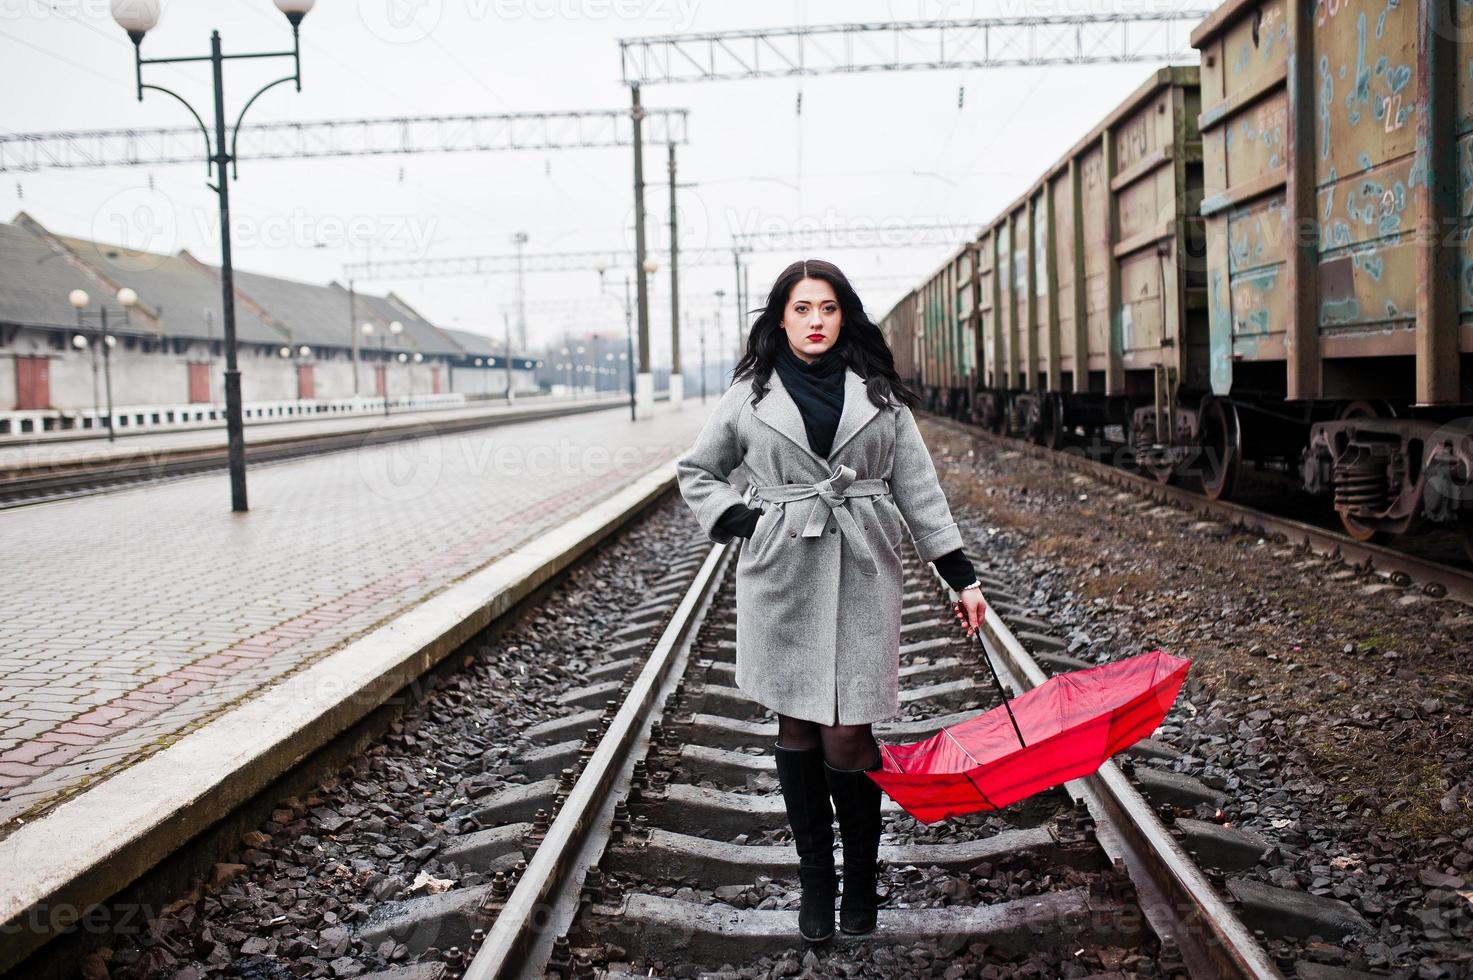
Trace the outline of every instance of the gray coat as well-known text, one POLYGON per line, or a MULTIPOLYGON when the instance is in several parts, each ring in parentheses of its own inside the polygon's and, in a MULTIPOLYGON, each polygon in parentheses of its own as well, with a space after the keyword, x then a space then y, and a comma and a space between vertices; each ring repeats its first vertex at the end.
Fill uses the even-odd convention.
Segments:
POLYGON ((863 377, 846 366, 844 404, 827 461, 809 447, 801 412, 774 370, 765 396, 754 404, 750 378, 728 387, 691 448, 676 461, 680 491, 703 531, 717 544, 731 539, 716 528, 717 517, 744 498, 728 479, 742 465, 749 481, 748 495, 766 504, 750 539, 741 542, 736 568, 736 684, 754 700, 779 713, 827 724, 854 724, 891 719, 898 711, 898 662, 903 581, 898 549, 907 530, 923 560, 930 561, 964 544, 910 409, 896 402, 882 410, 869 400, 863 377))

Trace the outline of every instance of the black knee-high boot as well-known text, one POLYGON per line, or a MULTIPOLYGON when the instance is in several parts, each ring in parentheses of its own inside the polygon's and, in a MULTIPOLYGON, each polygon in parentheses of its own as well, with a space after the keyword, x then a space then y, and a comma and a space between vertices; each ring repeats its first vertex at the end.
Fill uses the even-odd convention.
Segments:
POLYGON ((799 859, 799 875, 802 889, 799 917, 799 932, 806 941, 817 942, 830 938, 834 931, 834 904, 837 888, 834 855, 833 815, 821 747, 799 750, 774 744, 777 772, 799 859))
POLYGON ((881 788, 865 773, 880 769, 883 761, 879 759, 866 769, 850 770, 840 769, 824 764, 825 774, 838 819, 842 841, 843 884, 839 920, 841 930, 846 934, 861 935, 873 931, 876 926, 878 900, 876 890, 877 854, 881 829, 881 788))

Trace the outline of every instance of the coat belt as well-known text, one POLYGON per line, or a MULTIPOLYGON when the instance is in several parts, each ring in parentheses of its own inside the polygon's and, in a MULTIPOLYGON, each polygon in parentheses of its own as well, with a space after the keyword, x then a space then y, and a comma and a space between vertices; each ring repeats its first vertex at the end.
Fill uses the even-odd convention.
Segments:
POLYGON ((811 484, 782 483, 752 486, 753 496, 772 502, 789 502, 812 497, 817 498, 809 510, 802 532, 802 537, 817 537, 822 534, 829 515, 833 514, 840 532, 854 549, 862 574, 878 576, 878 568, 865 538, 845 503, 851 497, 884 495, 890 492, 889 481, 880 478, 856 479, 856 470, 839 463, 825 480, 811 484))

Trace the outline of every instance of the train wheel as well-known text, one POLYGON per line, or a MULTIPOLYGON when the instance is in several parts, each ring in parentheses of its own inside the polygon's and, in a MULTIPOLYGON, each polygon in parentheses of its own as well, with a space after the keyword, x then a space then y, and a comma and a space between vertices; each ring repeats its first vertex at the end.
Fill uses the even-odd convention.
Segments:
POLYGON ((1376 528, 1362 523, 1357 519, 1343 512, 1338 512, 1343 528, 1347 535, 1359 542, 1368 543, 1376 540, 1379 532, 1376 528))
POLYGON ((1048 393, 1042 403, 1042 442, 1047 448, 1056 451, 1064 446, 1067 436, 1067 431, 1064 425, 1064 403, 1062 395, 1058 393, 1048 393))
MULTIPOLYGON (((1366 418, 1394 417, 1395 413, 1387 403, 1379 400, 1357 400, 1348 403, 1340 410, 1337 416, 1339 420, 1366 418)), ((1367 543, 1375 541, 1378 537, 1378 529, 1342 511, 1337 511, 1345 533, 1358 542, 1367 543)))
POLYGON ((1241 430, 1236 406, 1229 398, 1208 397, 1199 411, 1199 428, 1201 480, 1204 494, 1211 500, 1231 499, 1237 487, 1243 460, 1241 430))

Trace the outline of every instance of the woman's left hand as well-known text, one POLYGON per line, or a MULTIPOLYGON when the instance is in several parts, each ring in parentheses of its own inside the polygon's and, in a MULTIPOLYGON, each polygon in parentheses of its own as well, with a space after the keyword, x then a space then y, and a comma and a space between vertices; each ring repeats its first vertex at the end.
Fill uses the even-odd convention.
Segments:
POLYGON ((980 626, 984 620, 987 608, 985 599, 980 589, 973 588, 963 590, 954 604, 954 611, 959 622, 965 627, 967 636, 971 637, 980 626))

